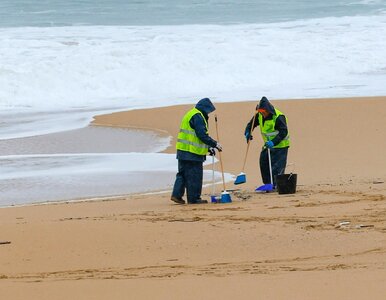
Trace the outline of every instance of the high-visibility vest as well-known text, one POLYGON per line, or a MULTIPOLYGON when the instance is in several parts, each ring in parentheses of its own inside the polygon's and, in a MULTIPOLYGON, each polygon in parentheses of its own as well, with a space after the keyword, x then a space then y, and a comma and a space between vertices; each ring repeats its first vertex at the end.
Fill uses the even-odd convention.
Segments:
MULTIPOLYGON (((270 140, 273 140, 279 132, 279 131, 275 130, 275 126, 276 120, 280 115, 283 115, 283 113, 277 109, 275 109, 275 116, 274 114, 272 120, 265 120, 263 124, 263 118, 262 114, 259 113, 259 125, 264 142, 264 143, 270 140)), ((278 144, 273 147, 275 148, 283 148, 288 147, 290 146, 289 133, 288 133, 286 137, 278 144)), ((287 124, 287 118, 285 116, 287 124)))
POLYGON ((208 146, 199 139, 196 134, 194 130, 189 123, 192 117, 197 114, 201 115, 205 123, 207 133, 208 129, 208 125, 204 116, 197 108, 193 108, 185 114, 182 120, 180 127, 180 131, 179 131, 176 145, 176 149, 180 150, 185 151, 199 155, 206 155, 208 151, 208 146))

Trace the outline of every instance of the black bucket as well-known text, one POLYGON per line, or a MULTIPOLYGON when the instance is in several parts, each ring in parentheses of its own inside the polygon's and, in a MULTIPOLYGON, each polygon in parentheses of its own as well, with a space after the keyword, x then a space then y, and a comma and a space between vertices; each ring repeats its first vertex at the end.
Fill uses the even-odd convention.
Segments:
POLYGON ((297 175, 298 174, 294 174, 290 173, 292 174, 284 174, 278 175, 275 177, 276 181, 276 185, 278 193, 279 194, 292 194, 296 193, 297 175))

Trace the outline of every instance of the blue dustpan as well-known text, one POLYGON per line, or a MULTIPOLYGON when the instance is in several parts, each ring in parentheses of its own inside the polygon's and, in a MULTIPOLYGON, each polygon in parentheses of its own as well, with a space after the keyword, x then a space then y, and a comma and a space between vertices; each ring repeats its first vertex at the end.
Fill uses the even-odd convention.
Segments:
POLYGON ((246 177, 245 173, 241 172, 236 178, 236 180, 234 182, 235 185, 242 184, 246 182, 246 177))
POLYGON ((221 193, 221 196, 220 203, 230 203, 232 202, 230 194, 226 191, 225 191, 221 193))
POLYGON ((274 186, 272 183, 273 181, 272 176, 272 170, 271 161, 270 150, 269 148, 267 149, 269 165, 270 177, 270 181, 271 183, 267 184, 265 184, 255 189, 255 192, 262 193, 274 192, 275 190, 274 186))
POLYGON ((255 189, 255 192, 265 193, 269 192, 273 192, 274 190, 274 186, 271 184, 266 184, 262 185, 255 189))

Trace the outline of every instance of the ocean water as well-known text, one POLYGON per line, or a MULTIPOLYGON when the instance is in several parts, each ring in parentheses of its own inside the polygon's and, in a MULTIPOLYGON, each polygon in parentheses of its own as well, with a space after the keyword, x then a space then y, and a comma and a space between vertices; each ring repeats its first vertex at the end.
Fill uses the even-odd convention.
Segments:
POLYGON ((263 94, 270 98, 302 98, 344 96, 385 95, 386 63, 386 0, 317 1, 297 0, 288 1, 274 0, 239 1, 205 0, 188 1, 174 0, 144 0, 140 1, 106 0, 93 1, 89 0, 66 1, 52 0, 0 0, 0 117, 2 121, 0 139, 47 133, 85 126, 93 114, 108 111, 194 102, 203 97, 209 97, 215 101, 239 101, 247 99, 259 99, 263 94), (8 117, 15 114, 23 117, 23 122, 15 122, 8 117), (64 112, 61 125, 54 120, 60 112, 64 112), (28 115, 43 112, 42 119, 36 120, 35 115, 28 115), (27 122, 32 126, 19 126, 27 122))
POLYGON ((67 0, 0 0, 0 140, 23 138, 86 127, 93 115, 118 110, 191 103, 208 96, 215 102, 259 99, 264 95, 272 99, 295 98, 367 96, 386 95, 386 0, 349 0, 335 1, 277 0, 235 1, 213 0, 144 0, 134 1, 112 0, 67 0))
POLYGON ((1 10, 0 17, 0 27, 17 27, 38 26, 42 27, 57 26, 75 26, 79 25, 100 26, 143 26, 202 24, 266 23, 330 17, 357 16, 370 16, 384 13, 386 8, 385 0, 327 0, 323 1, 297 0, 195 0, 142 0, 136 1, 114 0, 70 0, 66 1, 58 0, 2 0, 0 6, 1 10))

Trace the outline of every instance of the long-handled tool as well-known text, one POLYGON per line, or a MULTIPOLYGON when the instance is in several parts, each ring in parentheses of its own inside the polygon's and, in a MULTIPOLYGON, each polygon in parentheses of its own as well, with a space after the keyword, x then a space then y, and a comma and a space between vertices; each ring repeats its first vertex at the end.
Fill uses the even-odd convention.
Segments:
POLYGON ((273 183, 272 168, 271 159, 270 148, 267 148, 268 154, 269 167, 270 175, 270 187, 272 191, 273 189, 273 183))
MULTIPOLYGON (((223 191, 221 194, 221 203, 233 202, 232 201, 230 195, 226 190, 225 180, 224 175, 222 158, 221 153, 221 151, 219 151, 219 156, 221 171, 222 175, 223 187, 223 191)), ((218 128, 217 115, 215 115, 216 132, 217 136, 217 140, 218 144, 220 142, 218 128)))
POLYGON ((217 199, 215 193, 215 158, 213 154, 212 157, 212 185, 211 202, 213 203, 217 203, 217 199))
POLYGON ((272 170, 271 160, 270 149, 268 148, 266 148, 268 155, 269 168, 270 174, 270 183, 266 184, 263 185, 255 189, 256 192, 270 192, 274 191, 273 181, 272 170))
POLYGON ((214 154, 212 157, 212 195, 215 195, 215 165, 214 154))
MULTIPOLYGON (((235 181, 234 182, 235 185, 242 184, 246 182, 246 175, 244 172, 245 167, 248 153, 251 139, 248 139, 246 151, 245 155, 242 169, 239 175, 237 176, 235 181)), ((257 110, 256 110, 254 114, 253 119, 251 124, 250 135, 252 135, 253 127, 253 126, 255 122, 256 114, 258 113, 257 110)))

